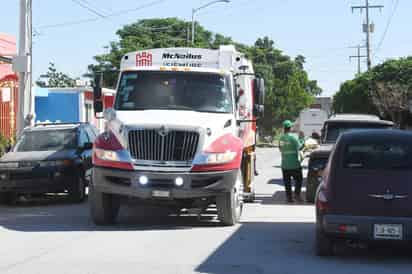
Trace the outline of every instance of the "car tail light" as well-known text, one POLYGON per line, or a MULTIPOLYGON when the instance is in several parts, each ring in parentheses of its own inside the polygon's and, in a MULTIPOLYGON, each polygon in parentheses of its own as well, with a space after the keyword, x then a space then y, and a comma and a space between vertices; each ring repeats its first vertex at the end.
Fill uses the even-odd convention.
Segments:
POLYGON ((206 149, 199 155, 196 156, 193 163, 192 171, 196 172, 215 171, 222 171, 238 169, 240 165, 242 157, 242 152, 243 144, 241 140, 237 137, 231 134, 225 134, 217 139, 206 149))
POLYGON ((133 166, 129 152, 125 150, 116 137, 110 130, 98 136, 94 144, 93 153, 93 165, 98 166, 112 168, 128 170, 133 170, 133 166))
POLYGON ((321 186, 321 187, 317 196, 316 205, 317 209, 322 212, 324 212, 328 211, 329 207, 328 199, 327 197, 327 193, 325 187, 321 186))
POLYGON ((341 233, 347 234, 352 233, 358 233, 358 227, 355 225, 340 224, 338 227, 338 232, 341 233))

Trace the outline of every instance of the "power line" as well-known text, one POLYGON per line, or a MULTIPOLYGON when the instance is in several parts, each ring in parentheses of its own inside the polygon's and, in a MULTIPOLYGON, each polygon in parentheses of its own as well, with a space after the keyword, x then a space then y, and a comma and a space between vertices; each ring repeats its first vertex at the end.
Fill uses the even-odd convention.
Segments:
POLYGON ((101 13, 95 9, 94 9, 88 5, 83 2, 76 0, 70 0, 73 2, 87 10, 92 13, 102 18, 106 18, 106 15, 105 15, 101 13))
POLYGON ((350 47, 352 48, 356 48, 357 50, 357 55, 355 55, 349 56, 350 61, 351 60, 355 58, 357 59, 358 69, 358 75, 362 74, 361 73, 361 59, 363 58, 367 58, 367 56, 365 55, 361 55, 361 48, 365 48, 365 46, 358 45, 354 47, 350 47))
MULTIPOLYGON (((381 48, 385 39, 391 24, 394 16, 397 10, 399 4, 399 0, 394 0, 397 2, 395 2, 393 10, 389 18, 382 37, 375 51, 378 52, 381 48)), ((375 52, 375 57, 376 55, 376 53, 375 52)))
POLYGON ((147 8, 154 6, 166 1, 167 0, 159 0, 155 1, 152 1, 146 4, 144 4, 135 8, 122 10, 108 14, 103 18, 100 17, 96 18, 87 18, 79 20, 68 21, 60 23, 38 26, 37 29, 49 29, 63 27, 77 25, 93 22, 103 19, 106 19, 111 17, 115 17, 126 14, 138 11, 147 8))

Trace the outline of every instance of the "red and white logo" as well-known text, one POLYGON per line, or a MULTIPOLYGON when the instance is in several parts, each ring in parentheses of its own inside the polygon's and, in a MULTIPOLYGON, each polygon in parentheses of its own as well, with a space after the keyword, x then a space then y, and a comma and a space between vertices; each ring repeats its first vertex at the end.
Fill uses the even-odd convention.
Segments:
POLYGON ((152 66, 152 53, 148 52, 141 52, 136 54, 136 66, 140 67, 143 66, 152 66))

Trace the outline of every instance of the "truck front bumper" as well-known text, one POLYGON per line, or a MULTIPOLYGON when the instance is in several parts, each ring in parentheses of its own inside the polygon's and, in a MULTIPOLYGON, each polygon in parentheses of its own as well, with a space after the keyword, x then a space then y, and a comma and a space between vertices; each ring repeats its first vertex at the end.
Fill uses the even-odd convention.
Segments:
POLYGON ((164 172, 136 171, 126 171, 106 168, 94 167, 93 169, 92 184, 94 189, 100 192, 134 197, 142 199, 184 199, 213 197, 225 192, 229 192, 234 187, 237 176, 237 170, 233 170, 221 172, 164 172), (176 178, 180 178, 184 181, 182 186, 176 186, 175 182, 176 178), (143 185, 139 182, 142 176, 147 177, 147 184, 143 185), (158 194, 168 194, 161 197, 158 194))

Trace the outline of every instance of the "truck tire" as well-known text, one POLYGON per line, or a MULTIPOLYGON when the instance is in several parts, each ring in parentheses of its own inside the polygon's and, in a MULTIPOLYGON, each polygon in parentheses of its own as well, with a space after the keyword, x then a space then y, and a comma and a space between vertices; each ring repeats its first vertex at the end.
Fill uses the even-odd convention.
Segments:
POLYGON ((223 225, 231 226, 236 224, 240 219, 241 214, 243 209, 243 177, 240 169, 237 174, 236 181, 235 185, 232 190, 216 197, 216 205, 218 214, 218 218, 223 225))
POLYGON ((84 201, 86 197, 86 183, 84 179, 82 176, 77 176, 69 190, 69 197, 71 201, 76 203, 80 203, 84 201))
POLYGON ((319 230, 321 229, 316 229, 316 233, 315 246, 316 255, 321 257, 332 256, 334 255, 334 242, 330 239, 323 233, 319 230))
POLYGON ((90 186, 90 192, 89 196, 90 204, 90 211, 93 222, 97 225, 110 225, 115 223, 117 218, 120 206, 119 196, 118 198, 116 195, 104 193, 99 191, 95 190, 91 184, 90 186))

